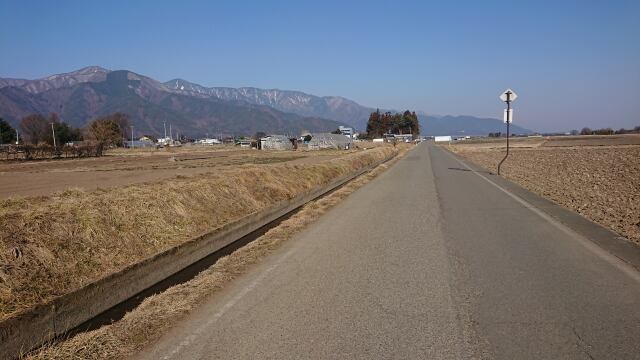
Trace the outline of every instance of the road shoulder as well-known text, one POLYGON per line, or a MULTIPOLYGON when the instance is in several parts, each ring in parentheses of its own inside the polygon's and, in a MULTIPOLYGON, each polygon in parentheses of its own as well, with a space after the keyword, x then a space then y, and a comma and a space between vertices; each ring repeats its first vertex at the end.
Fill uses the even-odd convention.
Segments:
POLYGON ((522 187, 517 184, 475 164, 452 152, 443 147, 439 148, 444 151, 471 170, 475 172, 480 176, 485 178, 518 197, 535 208, 539 210, 586 239, 594 243, 612 255, 639 271, 640 271, 640 246, 612 231, 588 219, 573 211, 551 201, 522 187))

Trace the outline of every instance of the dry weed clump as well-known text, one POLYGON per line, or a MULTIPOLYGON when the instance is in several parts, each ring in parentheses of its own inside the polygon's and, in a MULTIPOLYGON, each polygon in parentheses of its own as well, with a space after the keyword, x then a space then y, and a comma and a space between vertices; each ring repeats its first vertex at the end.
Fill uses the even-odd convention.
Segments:
POLYGON ((223 258, 188 282, 174 286, 161 293, 148 298, 121 320, 93 331, 79 334, 65 341, 47 346, 24 358, 29 359, 121 359, 132 355, 159 338, 171 325, 187 314, 209 296, 229 283, 274 250, 282 243, 292 237, 353 192, 386 170, 405 153, 409 150, 410 146, 399 146, 399 156, 390 162, 379 166, 367 173, 353 180, 346 185, 327 196, 307 204, 295 214, 251 243, 223 258))
POLYGON ((196 176, 90 192, 79 190, 69 190, 49 196, 0 200, 0 321, 20 311, 74 290, 134 263, 198 236, 215 230, 224 224, 328 183, 336 178, 390 156, 396 149, 387 147, 353 153, 340 158, 313 164, 245 165, 196 176))

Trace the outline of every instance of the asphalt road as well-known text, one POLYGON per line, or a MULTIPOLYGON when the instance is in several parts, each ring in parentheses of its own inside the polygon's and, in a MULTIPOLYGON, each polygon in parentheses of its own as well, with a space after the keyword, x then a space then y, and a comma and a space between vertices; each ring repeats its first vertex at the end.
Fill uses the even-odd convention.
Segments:
POLYGON ((640 359, 640 273, 506 191, 491 181, 493 175, 477 173, 437 146, 422 143, 388 171, 352 195, 248 273, 215 296, 140 355, 145 359, 300 359, 304 358, 415 359, 462 359, 469 358, 524 359, 640 359))

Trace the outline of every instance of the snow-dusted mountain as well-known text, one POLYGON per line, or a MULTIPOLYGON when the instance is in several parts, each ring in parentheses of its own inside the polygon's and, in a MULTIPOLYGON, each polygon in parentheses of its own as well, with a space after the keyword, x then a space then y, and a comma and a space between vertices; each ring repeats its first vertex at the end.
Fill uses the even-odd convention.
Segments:
POLYGON ((337 96, 317 96, 298 91, 271 89, 262 89, 250 87, 233 88, 225 87, 206 87, 181 79, 173 79, 163 84, 169 88, 180 93, 201 97, 213 97, 223 100, 244 101, 252 104, 269 106, 281 111, 294 113, 304 116, 312 116, 330 119, 346 123, 361 129, 365 128, 368 117, 374 109, 363 106, 351 100, 337 96))
POLYGON ((52 75, 44 78, 32 80, 7 78, 0 78, 0 88, 10 86, 19 88, 33 94, 41 93, 48 90, 71 86, 82 83, 91 82, 100 82, 105 80, 107 75, 111 71, 97 66, 90 66, 79 70, 67 73, 52 75))
MULTIPOLYGON (((291 122, 301 118, 300 128, 325 129, 340 123, 348 124, 359 130, 365 130, 369 114, 376 110, 340 96, 317 96, 298 91, 244 87, 239 88, 221 87, 207 87, 181 79, 175 79, 163 83, 151 78, 125 70, 112 71, 96 66, 91 66, 79 70, 35 80, 0 78, 0 115, 15 122, 20 117, 32 112, 53 111, 73 116, 72 121, 79 124, 87 120, 79 116, 90 116, 106 111, 129 111, 131 116, 143 117, 146 124, 164 117, 175 118, 190 113, 181 122, 187 124, 192 117, 200 125, 192 127, 193 131, 207 127, 209 122, 232 118, 242 122, 241 114, 249 117, 250 126, 242 128, 241 123, 223 126, 241 127, 243 131, 260 128, 260 119, 269 119, 271 125, 263 129, 278 129, 276 119, 287 119, 287 128, 299 128, 291 122), (139 108, 134 108, 132 98, 124 97, 133 94, 150 104, 158 105, 152 119, 139 108), (224 105, 230 109, 228 115, 217 113, 210 108, 214 102, 217 110, 224 105), (252 112, 244 112, 249 104, 260 111, 261 116, 254 117, 252 112), (267 117, 268 109, 276 111, 267 117), (112 104, 116 98, 121 105, 112 104)), ((418 111, 423 135, 482 135, 503 130, 502 120, 469 116, 432 116, 418 111)), ((514 126, 514 130, 522 134, 531 131, 514 126)), ((157 130, 155 126, 148 125, 149 129, 157 130)))
POLYGON ((98 68, 86 68, 75 72, 56 75, 39 80, 0 79, 0 117, 9 121, 13 126, 17 126, 21 118, 33 113, 58 113, 65 122, 77 127, 85 126, 92 118, 116 112, 123 112, 128 114, 132 123, 138 131, 157 136, 163 134, 164 123, 171 124, 175 130, 185 135, 197 137, 207 133, 251 135, 259 131, 270 133, 288 133, 293 134, 305 131, 321 132, 334 130, 345 123, 313 116, 303 116, 293 113, 280 111, 270 106, 255 104, 244 101, 223 100, 213 96, 197 96, 170 88, 151 78, 125 70, 109 71, 98 68))

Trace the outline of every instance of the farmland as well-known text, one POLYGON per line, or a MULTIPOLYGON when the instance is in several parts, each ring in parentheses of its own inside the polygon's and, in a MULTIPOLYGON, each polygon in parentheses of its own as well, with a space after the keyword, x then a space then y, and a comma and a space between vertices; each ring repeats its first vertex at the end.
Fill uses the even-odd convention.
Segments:
MULTIPOLYGON (((635 242, 640 244, 640 135, 624 135, 622 136, 590 136, 513 139, 510 155, 502 167, 502 175, 529 190, 577 212, 591 220, 602 225, 635 242)), ((505 141, 483 139, 446 145, 448 149, 489 170, 495 172, 499 161, 504 157, 505 141)))
POLYGON ((259 151, 239 148, 234 146, 221 146, 219 147, 196 147, 170 148, 154 150, 134 149, 117 149, 108 151, 104 157, 39 161, 0 161, 0 198, 7 198, 13 196, 34 196, 45 195, 70 188, 78 188, 90 190, 163 180, 180 176, 192 176, 216 171, 235 166, 255 164, 309 164, 345 155, 345 151, 324 151, 320 152, 302 151, 259 151))

